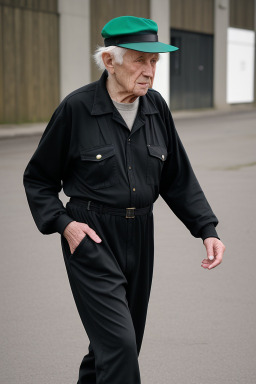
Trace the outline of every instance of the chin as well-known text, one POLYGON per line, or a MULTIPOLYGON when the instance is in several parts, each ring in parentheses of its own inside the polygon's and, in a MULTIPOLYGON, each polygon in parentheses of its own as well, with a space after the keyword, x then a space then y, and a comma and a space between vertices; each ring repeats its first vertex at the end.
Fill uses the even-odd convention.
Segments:
POLYGON ((134 93, 137 97, 146 95, 147 91, 148 93, 148 88, 144 89, 142 89, 137 91, 137 92, 134 93))

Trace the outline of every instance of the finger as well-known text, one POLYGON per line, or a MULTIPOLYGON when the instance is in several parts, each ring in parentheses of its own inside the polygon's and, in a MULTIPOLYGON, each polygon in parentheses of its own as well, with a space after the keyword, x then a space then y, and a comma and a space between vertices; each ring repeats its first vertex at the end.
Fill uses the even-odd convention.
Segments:
POLYGON ((77 237, 77 238, 72 241, 69 242, 69 243, 71 254, 73 254, 75 250, 84 238, 86 235, 82 230, 77 237))
POLYGON ((208 245, 207 243, 206 249, 207 253, 207 257, 210 261, 214 260, 214 252, 212 244, 208 245))
POLYGON ((202 261, 202 263, 200 264, 209 266, 210 264, 208 260, 208 262, 206 261, 202 261))
POLYGON ((217 254, 213 262, 209 265, 208 269, 212 269, 219 265, 220 263, 221 265, 222 259, 222 254, 218 254, 218 256, 217 254))
POLYGON ((86 226, 85 233, 94 241, 97 243, 98 243, 102 242, 101 238, 97 235, 95 231, 87 225, 86 226))
POLYGON ((207 259, 206 259, 202 261, 201 266, 205 268, 208 268, 210 266, 212 262, 211 262, 207 259))
POLYGON ((205 238, 204 244, 206 248, 207 256, 207 257, 210 261, 214 260, 214 253, 215 255, 214 248, 214 243, 213 239, 209 238, 207 238, 206 240, 205 238))
POLYGON ((210 261, 209 259, 205 259, 203 260, 202 260, 201 264, 204 264, 208 266, 214 261, 210 261))
POLYGON ((220 264, 221 262, 220 261, 216 259, 213 263, 211 263, 208 267, 209 270, 214 268, 220 264))
POLYGON ((208 269, 212 269, 221 264, 222 262, 223 254, 225 249, 224 247, 219 249, 217 254, 214 260, 211 264, 208 269))
POLYGON ((206 259, 206 258, 202 260, 201 265, 204 269, 208 269, 208 267, 214 262, 208 259, 210 258, 208 258, 206 259))

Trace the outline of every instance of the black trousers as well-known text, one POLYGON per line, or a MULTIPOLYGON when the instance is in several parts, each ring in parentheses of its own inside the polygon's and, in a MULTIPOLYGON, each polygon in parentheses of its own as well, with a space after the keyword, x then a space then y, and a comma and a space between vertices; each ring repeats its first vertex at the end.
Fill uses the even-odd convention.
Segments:
POLYGON ((71 256, 67 240, 62 236, 62 245, 65 263, 72 291, 80 317, 90 341, 89 352, 83 359, 80 367, 78 384, 140 384, 140 377, 138 359, 144 331, 153 270, 153 212, 130 219, 124 217, 88 211, 83 205, 68 203, 67 208, 69 215, 77 221, 86 223, 95 230, 102 240, 99 245, 86 236, 71 256))

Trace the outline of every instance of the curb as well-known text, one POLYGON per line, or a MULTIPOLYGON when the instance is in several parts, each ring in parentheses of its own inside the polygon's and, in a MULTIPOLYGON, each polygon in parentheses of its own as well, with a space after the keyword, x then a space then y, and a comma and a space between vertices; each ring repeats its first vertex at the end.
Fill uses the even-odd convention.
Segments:
POLYGON ((7 139, 20 137, 35 136, 42 135, 47 125, 47 121, 42 123, 38 123, 20 124, 4 124, 0 125, 0 139, 7 139))
MULTIPOLYGON (((189 119, 219 116, 228 115, 234 113, 238 114, 241 113, 255 112, 256 110, 255 105, 243 105, 231 106, 225 109, 208 109, 194 110, 176 111, 172 112, 174 122, 178 120, 185 119, 189 119)), ((41 123, 13 124, 0 124, 0 139, 8 139, 21 137, 34 136, 41 136, 43 133, 48 123, 49 122, 43 122, 41 123)))

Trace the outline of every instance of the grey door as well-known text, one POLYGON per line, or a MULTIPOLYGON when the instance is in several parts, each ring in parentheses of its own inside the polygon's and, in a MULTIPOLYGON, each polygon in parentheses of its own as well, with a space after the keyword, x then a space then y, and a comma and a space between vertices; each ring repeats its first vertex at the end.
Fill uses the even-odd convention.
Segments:
POLYGON ((170 106, 172 110, 183 109, 205 108, 212 107, 213 103, 213 36, 206 34, 190 32, 171 29, 171 43, 181 49, 170 54, 171 59, 170 63, 171 67, 170 102, 170 106))

